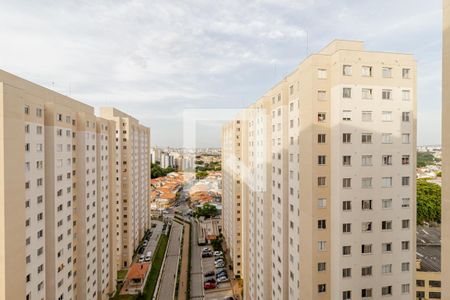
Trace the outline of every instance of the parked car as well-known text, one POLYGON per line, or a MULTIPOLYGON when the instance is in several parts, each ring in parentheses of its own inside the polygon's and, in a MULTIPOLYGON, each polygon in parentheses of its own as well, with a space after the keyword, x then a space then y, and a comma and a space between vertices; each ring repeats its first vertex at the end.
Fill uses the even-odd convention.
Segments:
POLYGON ((214 254, 214 256, 223 256, 223 252, 221 251, 215 251, 214 254))
POLYGON ((143 255, 141 255, 138 260, 138 262, 141 262, 139 263, 144 262, 145 256, 143 255))
POLYGON ((216 262, 215 265, 216 268, 221 268, 225 267, 225 263, 223 261, 221 262, 216 262))
POLYGON ((143 242, 143 246, 147 246, 148 242, 149 241, 145 240, 143 242))
POLYGON ((209 251, 211 250, 207 247, 206 247, 201 250, 203 251, 209 251))
POLYGON ((222 277, 223 276, 227 276, 227 272, 225 270, 217 273, 216 274, 216 278, 222 277))
POLYGON ((222 271, 226 271, 226 269, 224 268, 217 268, 216 270, 216 274, 222 272, 222 271))
POLYGON ((212 289, 216 288, 216 283, 211 283, 208 282, 204 283, 204 288, 205 290, 212 289))
POLYGON ((212 257, 212 253, 208 252, 204 252, 203 254, 202 252, 202 258, 211 257, 212 257))
POLYGON ((214 276, 215 275, 215 271, 209 271, 204 273, 204 277, 214 276))
POLYGON ((151 259, 152 253, 153 252, 149 251, 146 253, 145 260, 147 262, 149 262, 151 259))
POLYGON ((211 278, 206 278, 204 281, 204 283, 216 283, 216 278, 215 280, 212 276, 211 278))
POLYGON ((223 258, 215 258, 215 262, 221 262, 219 261, 224 262, 223 258))
POLYGON ((225 276, 223 276, 217 279, 217 283, 221 283, 229 281, 229 278, 225 276))

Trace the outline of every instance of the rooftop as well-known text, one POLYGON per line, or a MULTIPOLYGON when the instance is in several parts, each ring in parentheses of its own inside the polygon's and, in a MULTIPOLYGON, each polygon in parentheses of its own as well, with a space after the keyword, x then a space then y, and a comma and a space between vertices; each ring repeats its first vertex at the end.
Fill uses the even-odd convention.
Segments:
POLYGON ((441 231, 440 227, 417 226, 417 242, 416 256, 417 260, 420 260, 420 271, 425 272, 441 272, 441 231))

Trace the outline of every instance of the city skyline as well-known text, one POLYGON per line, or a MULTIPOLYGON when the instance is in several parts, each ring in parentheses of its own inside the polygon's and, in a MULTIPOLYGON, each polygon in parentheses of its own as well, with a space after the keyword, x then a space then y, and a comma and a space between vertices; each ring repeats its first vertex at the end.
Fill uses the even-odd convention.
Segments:
MULTIPOLYGON (((152 2, 151 7, 142 1, 125 2, 63 2, 46 5, 18 1, 4 4, 0 13, 0 37, 7 41, 0 50, 0 68, 94 106, 113 105, 134 115, 146 125, 154 129, 153 146, 182 146, 181 116, 184 109, 201 108, 245 108, 302 61, 308 54, 319 50, 321 46, 336 37, 366 41, 368 50, 382 49, 386 51, 413 53, 418 61, 418 144, 440 144, 440 131, 441 7, 440 2, 406 1, 367 3, 347 1, 335 6, 333 15, 322 16, 331 3, 327 1, 268 1, 252 2, 234 1, 214 7, 204 2, 196 2, 192 4, 152 2), (17 19, 27 19, 26 23, 17 23, 17 19), (377 9, 386 6, 389 10, 377 9)), ((200 147, 209 146, 220 147, 220 123, 204 127, 200 147)))

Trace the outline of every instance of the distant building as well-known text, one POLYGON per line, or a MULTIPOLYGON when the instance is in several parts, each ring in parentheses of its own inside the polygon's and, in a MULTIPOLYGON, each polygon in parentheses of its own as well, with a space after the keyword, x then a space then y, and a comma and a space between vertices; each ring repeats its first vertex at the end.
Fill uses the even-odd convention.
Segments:
POLYGON ((440 228, 436 227, 425 227, 421 226, 417 228, 417 240, 416 253, 417 257, 416 264, 416 297, 418 300, 441 299, 441 244, 440 240, 441 236, 440 228))

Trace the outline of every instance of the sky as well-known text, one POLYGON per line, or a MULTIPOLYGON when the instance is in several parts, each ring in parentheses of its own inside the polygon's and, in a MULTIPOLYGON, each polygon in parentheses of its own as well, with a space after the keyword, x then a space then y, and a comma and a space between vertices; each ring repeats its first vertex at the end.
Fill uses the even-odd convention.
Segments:
MULTIPOLYGON (((171 0, 66 0, 14 1, 0 0, 0 69, 7 71, 96 107, 113 106, 136 117, 152 130, 152 146, 183 146, 183 123, 186 110, 207 109, 220 115, 220 109, 241 109, 254 102, 287 74, 294 70, 307 55, 318 51, 335 38, 363 40, 367 50, 412 53, 418 62, 418 145, 440 144, 441 96, 441 41, 442 13, 440 0, 338 0, 231 0, 223 1, 199 0, 185 1, 171 0)), ((220 147, 220 122, 212 122, 199 125, 197 141, 199 147, 220 147)))

